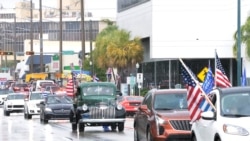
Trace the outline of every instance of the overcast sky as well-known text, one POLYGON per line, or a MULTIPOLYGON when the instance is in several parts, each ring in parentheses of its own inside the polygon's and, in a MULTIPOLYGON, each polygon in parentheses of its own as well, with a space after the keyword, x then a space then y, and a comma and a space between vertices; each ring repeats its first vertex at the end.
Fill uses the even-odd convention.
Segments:
MULTIPOLYGON (((85 4, 85 12, 92 12, 94 18, 95 17, 116 17, 116 9, 117 5, 116 1, 118 0, 84 0, 85 4)), ((31 1, 29 0, 0 0, 0 4, 2 4, 3 8, 8 9, 14 8, 16 2, 25 1, 31 1)), ((52 7, 56 7, 57 5, 57 1, 59 0, 42 0, 42 4, 43 6, 52 7)), ((38 8, 39 8, 39 0, 32 0, 33 3, 35 3, 35 7, 38 8)))

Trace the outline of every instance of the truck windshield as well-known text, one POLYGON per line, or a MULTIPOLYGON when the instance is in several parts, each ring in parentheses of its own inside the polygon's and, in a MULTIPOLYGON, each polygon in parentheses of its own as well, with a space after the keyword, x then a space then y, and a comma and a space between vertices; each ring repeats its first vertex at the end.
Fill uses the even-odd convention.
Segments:
POLYGON ((84 87, 82 93, 83 91, 83 94, 84 96, 89 95, 114 95, 114 88, 105 86, 92 86, 88 87, 84 87))

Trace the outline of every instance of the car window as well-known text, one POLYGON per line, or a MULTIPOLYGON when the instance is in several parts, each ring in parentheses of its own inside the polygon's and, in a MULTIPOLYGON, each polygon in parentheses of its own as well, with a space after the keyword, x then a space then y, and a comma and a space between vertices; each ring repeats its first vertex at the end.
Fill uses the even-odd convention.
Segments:
POLYGON ((249 109, 250 101, 250 94, 248 93, 234 93, 236 94, 232 94, 224 95, 221 99, 221 109, 222 115, 234 114, 241 115, 250 115, 250 107, 249 109))
POLYGON ((32 93, 30 96, 30 100, 37 100, 44 99, 44 97, 42 93, 32 93))
POLYGON ((83 88, 83 94, 84 96, 89 95, 113 95, 114 93, 114 89, 113 87, 99 86, 93 86, 89 87, 83 88))
POLYGON ((187 97, 186 93, 180 94, 172 93, 174 94, 159 94, 155 95, 154 102, 154 109, 163 110, 180 109, 187 109, 187 97))
POLYGON ((24 99, 24 95, 8 95, 7 98, 7 100, 17 100, 24 99))
POLYGON ((48 97, 47 98, 47 103, 50 104, 72 104, 73 102, 73 101, 70 97, 64 96, 50 96, 48 97))

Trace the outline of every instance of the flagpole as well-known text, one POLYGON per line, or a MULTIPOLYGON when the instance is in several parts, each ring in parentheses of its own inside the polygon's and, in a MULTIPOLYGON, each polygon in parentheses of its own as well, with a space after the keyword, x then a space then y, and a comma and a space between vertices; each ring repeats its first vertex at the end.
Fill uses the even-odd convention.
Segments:
POLYGON ((216 52, 217 52, 215 48, 215 52, 214 57, 215 57, 214 62, 215 60, 214 65, 214 76, 215 74, 214 81, 214 87, 216 88, 217 87, 216 82, 217 78, 216 71, 216 64, 217 66, 216 61, 217 63, 216 58, 216 52))
POLYGON ((199 81, 198 83, 196 79, 195 80, 193 76, 189 71, 189 70, 181 58, 179 58, 180 61, 188 73, 194 81, 196 84, 196 86, 197 84, 200 89, 202 93, 202 96, 205 97, 205 98, 207 101, 212 107, 216 112, 216 108, 215 107, 209 99, 208 97, 203 90, 200 84, 199 85, 199 81))

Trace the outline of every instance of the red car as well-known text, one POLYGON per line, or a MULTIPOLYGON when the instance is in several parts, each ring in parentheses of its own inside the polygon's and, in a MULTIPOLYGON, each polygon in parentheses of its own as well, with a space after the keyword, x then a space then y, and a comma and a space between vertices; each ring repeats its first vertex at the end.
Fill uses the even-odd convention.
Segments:
POLYGON ((15 92, 20 92, 24 91, 25 92, 29 92, 30 88, 28 84, 26 83, 15 83, 13 84, 12 85, 12 90, 15 92))
POLYGON ((119 102, 125 109, 127 116, 131 115, 132 116, 134 115, 141 103, 143 99, 143 97, 141 96, 123 96, 118 99, 119 102))

